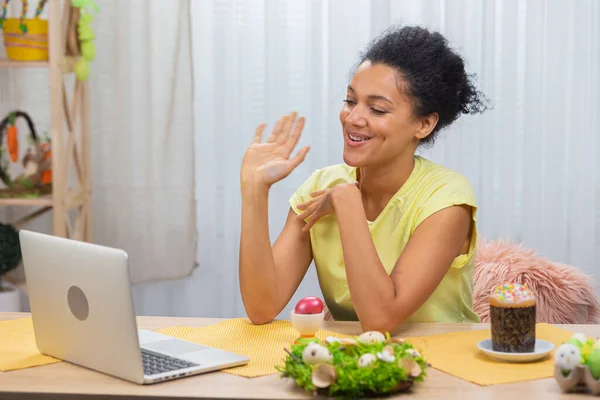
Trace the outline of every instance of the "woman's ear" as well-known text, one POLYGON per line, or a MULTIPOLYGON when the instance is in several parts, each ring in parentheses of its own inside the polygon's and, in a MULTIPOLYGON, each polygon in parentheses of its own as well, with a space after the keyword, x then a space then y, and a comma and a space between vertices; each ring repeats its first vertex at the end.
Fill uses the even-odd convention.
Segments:
POLYGON ((429 136, 436 126, 438 122, 439 118, 439 113, 435 112, 419 119, 421 124, 417 132, 416 137, 421 140, 429 136))

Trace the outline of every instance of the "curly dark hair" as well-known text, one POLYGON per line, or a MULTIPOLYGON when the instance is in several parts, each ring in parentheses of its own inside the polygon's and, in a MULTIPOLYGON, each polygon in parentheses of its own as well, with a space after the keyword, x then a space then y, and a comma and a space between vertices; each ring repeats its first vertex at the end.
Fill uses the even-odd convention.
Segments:
POLYGON ((359 63, 353 68, 352 75, 360 64, 366 61, 376 64, 384 64, 397 70, 403 81, 398 87, 413 100, 415 116, 425 116, 437 111, 439 118, 438 123, 430 135, 420 142, 425 145, 432 144, 440 131, 452 123, 462 114, 483 113, 487 108, 487 100, 483 94, 477 90, 473 82, 475 75, 467 74, 463 59, 449 47, 447 39, 441 34, 419 26, 408 26, 400 27, 392 26, 372 41, 361 55, 359 63))

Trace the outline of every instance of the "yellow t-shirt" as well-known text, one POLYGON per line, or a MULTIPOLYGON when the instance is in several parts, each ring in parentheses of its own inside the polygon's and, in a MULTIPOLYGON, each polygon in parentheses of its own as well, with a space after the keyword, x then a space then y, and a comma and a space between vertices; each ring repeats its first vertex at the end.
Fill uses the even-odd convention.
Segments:
MULTIPOLYGON (((416 155, 414 168, 409 178, 374 221, 367 221, 379 257, 388 274, 390 274, 409 239, 419 224, 433 213, 450 206, 464 204, 473 207, 473 230, 468 253, 456 257, 448 271, 432 295, 408 320, 414 322, 479 322, 479 318, 472 308, 472 280, 477 236, 476 221, 476 203, 473 188, 467 179, 460 174, 416 155)), ((322 219, 313 226, 310 232, 312 252, 323 297, 335 320, 358 320, 349 291, 338 224, 335 216, 331 215, 322 219)), ((298 205, 311 199, 310 193, 344 183, 356 181, 356 168, 341 164, 317 170, 303 183, 290 200, 291 208, 299 215, 298 205)))

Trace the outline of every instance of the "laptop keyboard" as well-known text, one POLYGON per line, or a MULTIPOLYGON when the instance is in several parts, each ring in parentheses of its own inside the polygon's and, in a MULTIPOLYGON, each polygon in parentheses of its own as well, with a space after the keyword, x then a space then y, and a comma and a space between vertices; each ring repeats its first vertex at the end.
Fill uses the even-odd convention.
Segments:
POLYGON ((197 364, 180 359, 157 353, 145 349, 141 349, 142 353, 143 366, 145 375, 151 375, 197 366, 197 364))

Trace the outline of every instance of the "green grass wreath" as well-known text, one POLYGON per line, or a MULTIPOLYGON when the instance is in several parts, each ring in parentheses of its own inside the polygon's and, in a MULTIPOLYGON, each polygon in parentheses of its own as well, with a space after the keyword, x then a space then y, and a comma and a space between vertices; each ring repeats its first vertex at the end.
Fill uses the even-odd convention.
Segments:
POLYGON ((422 382, 426 376, 426 369, 429 365, 416 348, 408 342, 374 331, 365 333, 354 338, 339 338, 329 337, 323 342, 318 339, 299 339, 297 343, 292 345, 290 350, 286 349, 288 355, 283 366, 276 366, 282 377, 293 379, 298 387, 315 394, 326 395, 330 397, 357 398, 368 396, 380 396, 409 390, 417 382, 422 382))

